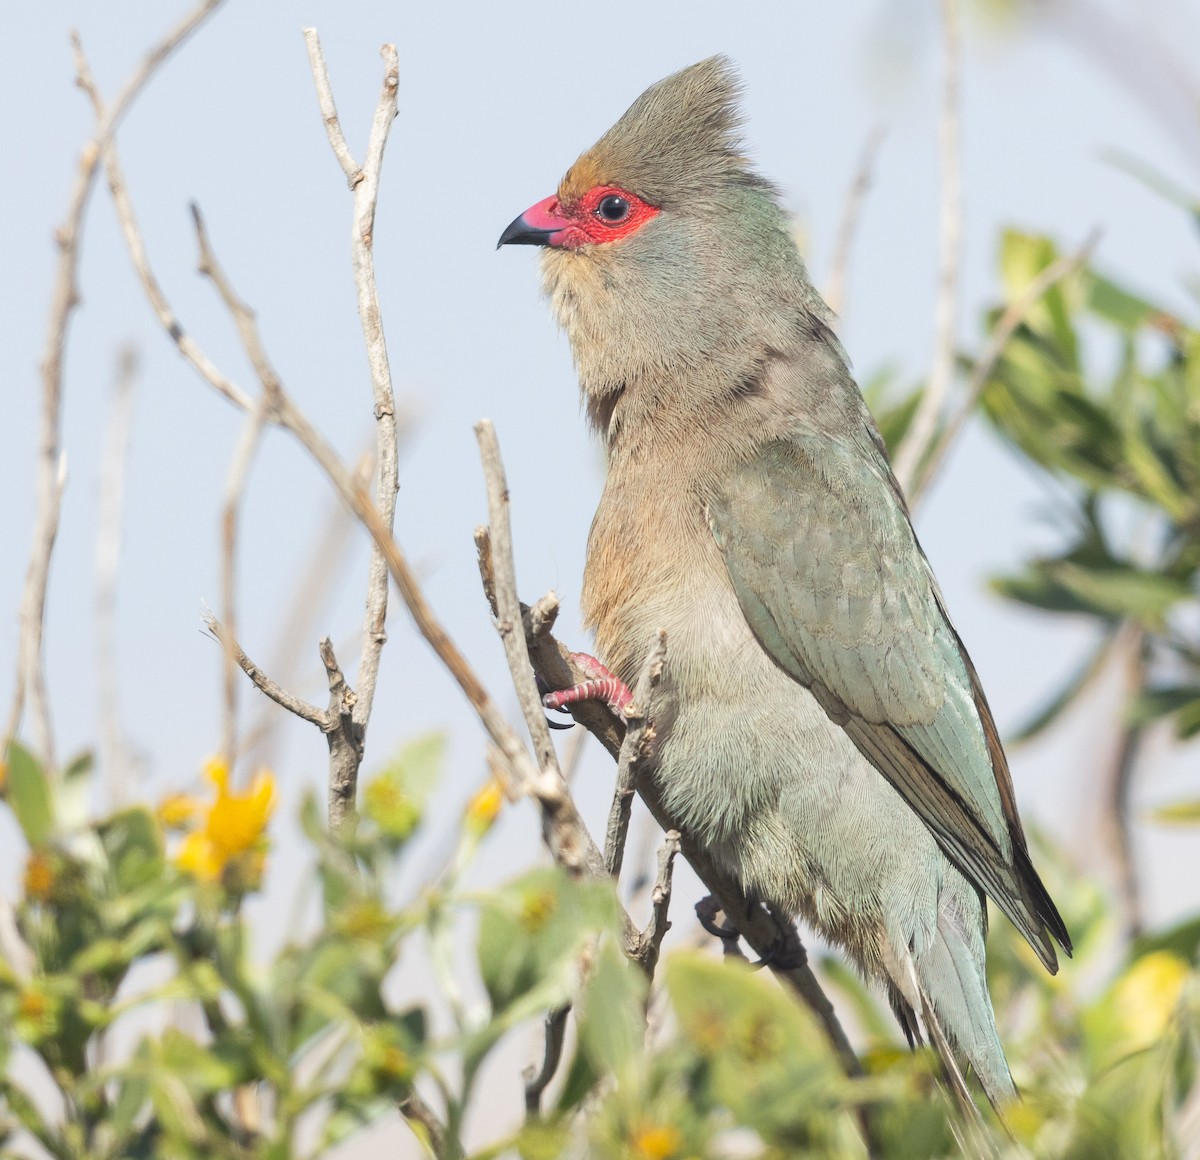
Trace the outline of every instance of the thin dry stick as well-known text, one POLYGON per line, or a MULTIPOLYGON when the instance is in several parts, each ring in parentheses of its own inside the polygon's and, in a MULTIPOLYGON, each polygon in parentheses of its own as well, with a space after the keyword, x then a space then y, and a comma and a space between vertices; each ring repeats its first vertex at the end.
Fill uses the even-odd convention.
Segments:
POLYGON ((119 353, 110 418, 105 438, 100 475, 96 545, 95 652, 97 703, 103 760, 111 804, 116 807, 124 802, 128 772, 128 757, 121 723, 118 697, 116 608, 117 602, 117 574, 121 545, 121 523, 126 468, 137 378, 137 357, 134 348, 126 346, 119 353))
POLYGON ((531 1063, 523 1072, 525 1109, 527 1118, 540 1115, 542 1095, 554 1076, 561 1060, 570 1007, 564 1005, 549 1012, 544 1021, 543 1059, 540 1067, 531 1063))
POLYGON ((613 877, 619 879, 623 862, 633 798, 638 780, 639 769, 648 745, 655 735, 649 714, 653 692, 661 679, 666 657, 667 644, 665 631, 660 628, 656 632, 633 691, 632 701, 625 711, 626 729, 618 757, 616 784, 607 823, 604 853, 606 870, 613 877))
MULTIPOLYGON (((19 613, 20 631, 14 697, 5 736, 13 739, 21 723, 27 695, 30 703, 34 744, 48 769, 55 768, 54 746, 45 681, 43 646, 45 606, 51 557, 57 534, 65 477, 65 461, 61 447, 63 364, 70 318, 79 300, 77 280, 78 257, 84 217, 101 157, 115 129, 131 103, 167 57, 219 6, 221 0, 202 0, 145 57, 106 110, 97 104, 95 129, 80 156, 64 222, 55 235, 59 253, 41 370, 42 400, 36 483, 36 503, 31 553, 19 613)), ((71 37, 76 49, 78 82, 86 91, 95 92, 88 69, 79 67, 82 57, 77 34, 71 37)))
POLYGON ((919 466, 934 440, 953 381, 955 366, 957 304, 960 272, 962 219, 962 201, 959 144, 959 43, 958 0, 939 0, 942 20, 943 80, 941 112, 939 122, 940 185, 938 289, 935 311, 935 340, 929 379, 907 434, 895 458, 895 475, 905 492, 913 485, 919 466))
POLYGON ((352 155, 341 128, 329 77, 316 29, 308 26, 303 31, 320 109, 331 148, 347 179, 348 185, 352 190, 363 178, 363 173, 352 155))
POLYGON ((1086 263, 1099 240, 1101 231, 1097 229, 1092 231, 1076 251, 1062 256, 1043 269, 1005 309, 991 331, 987 344, 975 364, 958 408, 945 423, 919 468, 917 477, 906 493, 910 509, 914 509, 927 491, 966 422, 975 409, 984 390, 1013 335, 1036 303, 1041 300, 1052 287, 1065 279, 1086 263))
MULTIPOLYGON (((383 160, 390 128, 398 113, 398 59, 395 45, 383 44, 384 77, 370 132, 364 166, 356 167, 341 130, 328 75, 316 29, 308 28, 304 34, 319 103, 331 147, 353 191, 351 253, 358 308, 372 385, 376 426, 376 472, 375 505, 389 533, 393 527, 398 487, 398 441, 395 398, 374 270, 373 253, 374 225, 383 160)), ((389 584, 387 567, 380 549, 374 546, 369 567, 367 596, 353 720, 363 740, 372 710, 383 646, 386 641, 386 622, 389 584)), ((330 785, 329 809, 332 826, 341 824, 346 809, 354 810, 357 765, 348 784, 330 785)))
POLYGON ((231 647, 236 662, 255 686, 270 699, 292 714, 325 730, 327 719, 325 712, 291 693, 274 681, 247 656, 236 640, 232 639, 218 619, 209 612, 205 612, 204 619, 207 627, 223 647, 231 647))
POLYGON ((487 487, 491 546, 498 617, 497 625, 514 679, 519 702, 530 733, 539 767, 548 770, 561 779, 562 775, 530 663, 512 562, 513 551, 509 513, 509 494, 498 442, 490 420, 482 420, 475 425, 487 487))
POLYGON ((668 917, 671 898, 674 860, 681 850, 681 836, 678 830, 671 830, 666 833, 664 843, 658 852, 656 880, 651 893, 651 919, 641 935, 641 941, 634 957, 648 978, 652 980, 657 966, 663 940, 671 925, 668 917))
POLYGON ((883 125, 876 125, 870 132, 863 147, 854 177, 847 191, 837 234, 824 298, 829 308, 835 316, 840 316, 844 310, 849 273, 850 257, 865 197, 870 187, 875 159, 886 133, 883 125))

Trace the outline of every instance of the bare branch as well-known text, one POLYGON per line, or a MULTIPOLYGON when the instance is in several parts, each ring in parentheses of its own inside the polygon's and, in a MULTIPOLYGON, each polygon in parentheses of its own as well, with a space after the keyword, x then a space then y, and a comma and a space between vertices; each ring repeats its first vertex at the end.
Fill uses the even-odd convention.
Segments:
POLYGON ((655 735, 649 716, 653 691, 660 681, 666 657, 666 632, 660 628, 656 632, 633 691, 633 699, 625 711, 626 731, 619 753, 616 783, 607 823, 604 853, 606 870, 613 878, 619 878, 623 861, 632 804, 640 766, 655 735))
POLYGON ((844 311, 851 253, 865 197, 870 187, 875 160, 886 133, 883 125, 875 125, 869 133, 863 147, 855 174, 846 194, 836 239, 824 298, 829 308, 835 316, 840 316, 844 311))
POLYGON ((121 547, 121 526, 125 473, 137 380, 137 356, 133 348, 126 346, 119 353, 110 416, 101 463, 96 544, 95 641, 97 707, 102 740, 103 762, 113 806, 123 804, 128 773, 128 754, 122 730, 118 700, 116 611, 117 597, 116 579, 121 547))
POLYGON ((1036 303, 1055 285, 1068 277, 1087 262, 1099 240, 1101 231, 1097 229, 1092 231, 1078 249, 1069 255, 1064 255, 1043 269, 1005 309, 991 331, 988 341, 974 367, 959 406, 943 426, 918 469, 918 474, 906 492, 910 509, 914 509, 928 489, 969 417, 974 411, 984 390, 1013 335, 1036 303))
POLYGON ((660 954, 662 942, 671 925, 668 916, 671 897, 674 861, 681 848, 679 831, 670 829, 665 836, 665 841, 658 854, 656 879, 651 895, 652 910, 650 922, 641 934, 635 958, 641 968, 649 979, 653 979, 660 954))
POLYGON ((516 585, 513 561, 508 489, 494 428, 489 420, 482 420, 475 426, 487 487, 494 581, 498 612, 497 628, 502 639, 519 700, 533 743, 535 756, 540 769, 550 771, 561 780, 561 773, 530 661, 516 585))
POLYGON ((525 1109, 527 1117, 535 1117, 540 1114, 542 1095, 553 1078, 561 1059, 570 1006, 563 1006, 548 1012, 544 1022, 544 1036, 543 1059, 540 1068, 531 1064, 523 1072, 525 1109))
POLYGON ((212 613, 206 611, 203 616, 206 626, 223 648, 231 647, 237 664, 256 687, 270 699, 289 712, 325 731, 329 721, 325 712, 289 692, 274 681, 245 654, 241 647, 212 613))
POLYGON ((959 150, 959 78, 960 46, 958 0, 939 0, 942 22, 943 74, 942 103, 939 121, 940 189, 938 287, 935 314, 935 339, 929 379, 911 424, 895 458, 895 476, 906 493, 912 484, 937 432, 955 374, 956 325, 961 253, 962 215, 961 172, 959 150))
MULTIPOLYGON (((162 289, 149 264, 142 235, 133 208, 115 144, 111 140, 104 154, 105 170, 118 221, 136 274, 150 303, 164 330, 188 363, 224 398, 241 409, 248 411, 254 406, 249 395, 221 372, 183 328, 170 306, 162 289)), ((94 87, 89 89, 98 108, 99 97, 94 87)))
POLYGON ((331 148, 352 189, 362 181, 364 176, 353 156, 342 132, 325 61, 316 28, 307 27, 303 31, 320 109, 331 148))
POLYGON ((328 676, 329 697, 326 732, 330 753, 330 765, 328 783, 328 814, 330 829, 335 832, 344 832, 352 835, 357 822, 356 797, 357 776, 363 755, 364 737, 354 719, 354 712, 358 699, 356 693, 346 682, 329 638, 325 637, 320 640, 319 651, 328 676))
MULTIPOLYGON (((374 270, 373 251, 374 224, 384 152, 391 126, 397 115, 398 63, 395 46, 386 44, 380 48, 386 70, 372 125, 361 181, 354 184, 351 253, 358 308, 371 379, 376 423, 376 470, 375 503, 385 527, 392 532, 398 488, 398 443, 395 398, 374 270)), ((365 735, 373 704, 383 646, 388 602, 388 572, 381 552, 376 546, 370 560, 362 646, 357 679, 359 700, 353 717, 365 735)))
POLYGON ((21 602, 18 662, 13 703, 5 736, 14 738, 20 726, 27 694, 30 702, 35 746, 48 770, 55 767, 54 747, 44 672, 43 643, 45 604, 51 558, 57 533, 65 476, 65 464, 61 447, 61 424, 63 364, 70 318, 79 300, 77 280, 78 256, 85 211, 93 189, 97 167, 115 129, 131 103, 167 57, 219 6, 221 0, 203 0, 155 45, 131 75, 107 110, 100 102, 77 35, 72 37, 76 52, 77 83, 94 98, 96 125, 80 156, 64 222, 55 233, 59 254, 41 367, 42 401, 36 484, 36 502, 31 554, 21 602))

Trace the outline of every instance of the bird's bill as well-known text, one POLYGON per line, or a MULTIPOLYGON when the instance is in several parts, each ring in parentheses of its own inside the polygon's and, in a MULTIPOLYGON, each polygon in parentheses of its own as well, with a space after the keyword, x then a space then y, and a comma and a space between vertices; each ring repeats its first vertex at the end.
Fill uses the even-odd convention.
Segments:
POLYGON ((531 207, 512 221, 502 233, 497 244, 497 249, 507 244, 547 246, 561 245, 568 223, 559 208, 558 197, 551 195, 531 207))

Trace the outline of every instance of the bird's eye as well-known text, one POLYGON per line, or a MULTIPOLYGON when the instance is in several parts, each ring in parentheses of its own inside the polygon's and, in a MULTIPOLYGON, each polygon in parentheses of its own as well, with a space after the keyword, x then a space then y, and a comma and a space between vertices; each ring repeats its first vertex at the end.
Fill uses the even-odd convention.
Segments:
POLYGON ((628 199, 612 194, 606 196, 597 204, 595 212, 604 222, 614 224, 624 221, 628 216, 631 208, 628 199))

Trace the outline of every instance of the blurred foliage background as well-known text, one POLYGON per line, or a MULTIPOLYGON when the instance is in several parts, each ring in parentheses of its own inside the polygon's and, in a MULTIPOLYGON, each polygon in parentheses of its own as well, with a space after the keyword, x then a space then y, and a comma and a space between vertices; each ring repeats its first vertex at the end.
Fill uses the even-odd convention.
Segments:
MULTIPOLYGON (((705 950, 677 950, 666 956, 652 985, 622 958, 615 887, 541 867, 494 891, 470 884, 505 800, 493 782, 473 796, 439 867, 402 895, 396 887, 447 760, 442 737, 416 738, 361 786, 363 821, 352 838, 331 838, 314 798, 300 816, 315 874, 295 895, 294 937, 264 960, 255 956, 246 904, 270 876, 275 777, 267 770, 238 792, 220 762, 208 767, 203 792, 99 810, 94 765, 86 754, 54 772, 15 740, 8 745, 0 789, 26 843, 20 893, 0 919, 26 953, 0 958, 0 1155, 64 1158, 214 1157, 278 1159, 326 1155, 366 1127, 402 1111, 425 1151, 440 1157, 630 1157, 652 1160, 737 1157, 922 1158, 968 1154, 1072 1160, 1183 1160, 1200 1156, 1200 916, 1148 930, 1130 831, 1131 789, 1145 760, 1147 731, 1167 727, 1182 746, 1200 734, 1200 314, 1171 310, 1087 260, 1068 270, 1027 307, 994 361, 981 356, 1004 313, 1063 255, 1054 239, 1012 228, 998 239, 998 297, 957 362, 960 387, 985 368, 974 406, 1041 484, 1062 545, 992 578, 999 594, 1044 614, 1087 622, 1095 643, 1084 665, 1009 742, 1036 737, 1117 668, 1121 695, 1104 708, 1120 735, 1119 757, 1098 785, 1117 890, 1092 882, 1043 837, 1036 856, 1075 940, 1076 955, 1050 978, 1006 921, 996 920, 989 938, 989 975, 998 1021, 1023 1102, 977 1128, 957 1122, 928 1052, 908 1052, 884 1003, 834 957, 821 958, 820 974, 855 1029, 866 1075, 848 1079, 815 1019, 767 976, 705 950), (468 1147, 465 1128, 483 1099, 480 1071, 513 1029, 532 1027, 567 1002, 576 1012, 563 1063, 540 1116, 498 1124, 485 1145, 468 1147), (419 955, 433 965, 446 1012, 407 1001, 394 984, 398 964, 419 955), (475 948, 471 964, 456 953, 465 929, 475 948)), ((891 445, 903 440, 920 397, 881 376, 869 394, 891 445)), ((1157 826, 1200 827, 1200 782, 1194 795, 1161 805, 1157 826)), ((1139 169, 1164 195, 1161 212, 1190 214, 1200 233, 1200 202, 1139 169)), ((1024 5, 986 5, 1008 19, 1024 5)))

